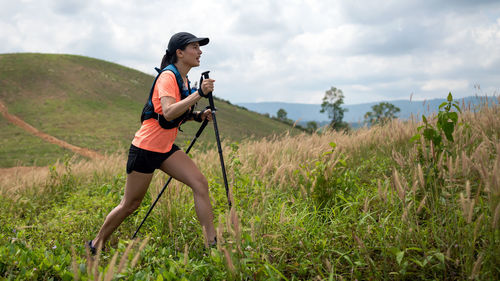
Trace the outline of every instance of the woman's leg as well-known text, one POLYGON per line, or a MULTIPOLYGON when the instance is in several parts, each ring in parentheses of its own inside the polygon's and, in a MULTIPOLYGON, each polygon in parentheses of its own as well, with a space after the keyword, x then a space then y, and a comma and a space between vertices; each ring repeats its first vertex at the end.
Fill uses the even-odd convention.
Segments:
POLYGON ((133 171, 127 175, 124 197, 122 199, 119 205, 114 208, 107 216, 98 234, 92 242, 92 243, 96 248, 101 242, 103 244, 120 224, 122 223, 124 219, 135 211, 140 205, 145 195, 154 173, 148 174, 133 171))
POLYGON ((174 178, 187 185, 192 188, 196 213, 202 227, 204 227, 207 234, 209 243, 213 243, 216 236, 216 234, 213 222, 213 214, 208 191, 208 183, 204 175, 200 171, 191 158, 188 157, 183 151, 179 150, 174 153, 162 163, 160 169, 174 178))

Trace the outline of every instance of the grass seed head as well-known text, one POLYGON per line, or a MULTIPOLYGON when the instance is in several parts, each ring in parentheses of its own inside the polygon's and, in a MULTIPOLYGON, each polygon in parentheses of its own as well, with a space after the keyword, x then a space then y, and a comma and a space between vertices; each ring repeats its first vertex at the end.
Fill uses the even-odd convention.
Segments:
POLYGON ((500 218, 500 202, 499 202, 496 207, 494 213, 492 220, 492 228, 495 229, 498 227, 498 222, 500 218))
POLYGON ((112 258, 110 262, 107 270, 105 275, 104 276, 104 281, 111 281, 114 275, 114 271, 116 263, 116 262, 119 252, 117 249, 116 251, 112 258))
MULTIPOLYGON (((73 272, 74 280, 79 280, 79 269, 77 263, 76 257, 76 253, 73 245, 71 246, 72 262, 72 270, 73 272)), ((87 251, 88 251, 87 247, 85 247, 87 251)))
POLYGON ((365 197, 363 209, 364 214, 365 213, 367 213, 369 209, 369 202, 368 197, 365 197))
POLYGON ((393 172, 393 180, 395 188, 397 192, 398 196, 402 202, 404 202, 405 196, 405 192, 401 184, 401 182, 399 178, 399 175, 396 169, 394 169, 393 172))
POLYGON ((128 260, 128 255, 130 251, 134 245, 136 241, 137 240, 132 240, 128 245, 121 258, 119 264, 117 271, 117 273, 121 273, 125 268, 126 264, 128 260))
POLYGON ((476 279, 480 270, 482 262, 483 256, 483 254, 480 254, 477 259, 473 266, 472 272, 470 278, 471 280, 476 279))
POLYGON ((427 197, 427 193, 421 201, 417 209, 416 213, 419 214, 425 205, 425 204, 427 197))
POLYGON ((205 226, 202 226, 202 229, 204 241, 205 248, 209 249, 207 248, 209 248, 208 237, 207 237, 208 235, 206 231, 206 230, 205 226))
POLYGON ((131 268, 135 267, 139 259, 141 251, 142 252, 146 245, 149 240, 149 236, 142 241, 136 254, 133 259, 131 264, 131 268))
POLYGON ((222 250, 224 254, 226 259, 227 265, 230 271, 234 274, 236 271, 235 267, 232 260, 228 250, 224 247, 222 247, 222 250))
POLYGON ((189 245, 185 244, 184 249, 184 257, 183 264, 186 265, 187 265, 188 260, 189 260, 188 256, 189 256, 188 246, 189 245))

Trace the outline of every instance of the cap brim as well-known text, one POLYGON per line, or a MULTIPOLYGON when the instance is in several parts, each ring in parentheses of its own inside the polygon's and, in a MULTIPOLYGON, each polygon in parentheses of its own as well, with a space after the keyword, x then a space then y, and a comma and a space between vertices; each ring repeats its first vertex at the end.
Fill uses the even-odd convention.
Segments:
POLYGON ((193 38, 189 40, 188 43, 199 42, 199 45, 202 46, 207 45, 209 42, 209 38, 193 38))

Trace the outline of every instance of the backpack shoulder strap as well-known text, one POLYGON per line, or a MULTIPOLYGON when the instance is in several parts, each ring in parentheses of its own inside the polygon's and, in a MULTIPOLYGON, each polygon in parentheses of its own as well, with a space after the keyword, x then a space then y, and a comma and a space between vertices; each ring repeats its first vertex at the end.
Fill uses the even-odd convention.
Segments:
MULTIPOLYGON (((190 91, 185 88, 184 81, 182 78, 182 77, 176 66, 172 64, 170 64, 162 70, 160 71, 162 72, 167 70, 173 72, 173 73, 175 76, 179 90, 181 95, 181 99, 182 99, 186 98, 190 93, 191 95, 190 91)), ((189 79, 188 81, 188 89, 189 87, 189 79)))
POLYGON ((152 96, 154 92, 154 88, 159 77, 165 71, 171 71, 175 76, 178 87, 181 95, 181 99, 185 98, 191 93, 188 80, 188 89, 185 89, 182 77, 179 72, 175 65, 171 64, 163 69, 155 68, 158 73, 152 85, 148 99, 143 109, 141 116, 141 123, 145 120, 152 118, 156 119, 160 121, 165 121, 160 123, 163 127, 167 129, 175 127, 185 119, 186 113, 172 121, 168 121, 164 120, 163 115, 156 113, 152 100, 152 96))
POLYGON ((155 68, 155 69, 158 73, 153 82, 150 91, 148 98, 143 108, 141 116, 141 123, 145 120, 156 117, 155 116, 155 111, 154 106, 152 102, 152 97, 156 83, 162 72, 162 70, 156 67, 155 68))

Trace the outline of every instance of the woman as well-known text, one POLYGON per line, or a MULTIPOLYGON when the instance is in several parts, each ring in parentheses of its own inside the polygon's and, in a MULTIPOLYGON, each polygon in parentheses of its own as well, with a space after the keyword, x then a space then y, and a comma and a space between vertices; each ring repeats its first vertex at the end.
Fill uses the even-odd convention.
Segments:
MULTIPOLYGON (((208 182, 192 160, 174 144, 178 129, 177 125, 171 129, 165 129, 160 123, 159 118, 152 118, 143 121, 141 128, 136 133, 129 151, 127 166, 127 176, 124 196, 121 202, 107 216, 97 236, 86 244, 94 255, 98 245, 103 245, 112 233, 123 221, 138 208, 147 191, 155 169, 159 169, 192 188, 196 213, 201 226, 205 229, 210 245, 216 244, 216 234, 213 223, 213 214, 208 191, 208 182)), ((207 97, 204 93, 213 92, 215 79, 204 79, 199 89, 191 94, 185 92, 187 87, 191 93, 187 78, 190 68, 199 66, 202 52, 199 47, 208 44, 209 38, 198 38, 188 32, 181 32, 172 36, 169 42, 167 51, 162 60, 161 67, 163 69, 168 66, 178 71, 177 76, 171 71, 162 71, 154 85, 151 99, 156 113, 168 121, 175 120, 184 115, 189 120, 195 119, 199 121, 212 118, 210 108, 202 112, 193 113, 189 110, 203 97, 207 97), (179 89, 179 82, 181 76, 184 89, 179 89), (187 93, 187 97, 181 99, 181 93, 187 93)))

